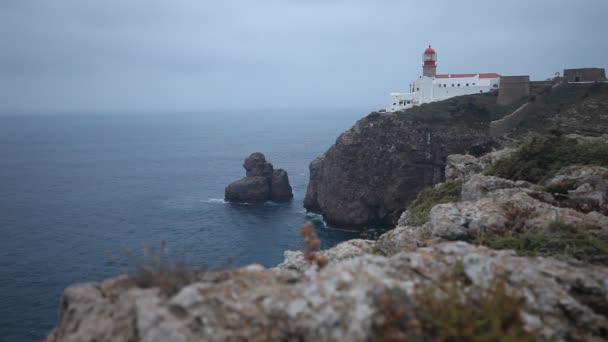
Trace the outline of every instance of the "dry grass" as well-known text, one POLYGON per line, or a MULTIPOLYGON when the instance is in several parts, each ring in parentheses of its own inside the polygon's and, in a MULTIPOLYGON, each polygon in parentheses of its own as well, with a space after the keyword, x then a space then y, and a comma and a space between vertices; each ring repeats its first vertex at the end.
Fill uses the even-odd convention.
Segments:
POLYGON ((125 248, 122 253, 127 263, 134 270, 128 274, 128 279, 131 285, 143 288, 157 288, 164 294, 168 296, 174 295, 182 288, 197 281, 202 273, 206 272, 206 267, 196 267, 182 259, 176 260, 169 254, 166 242, 163 241, 159 250, 153 247, 149 247, 145 246, 141 257, 125 248))
POLYGON ((419 284, 415 292, 415 306, 403 291, 388 290, 376 300, 377 314, 372 324, 379 341, 388 341, 535 341, 535 333, 526 331, 521 316, 524 301, 510 294, 502 277, 494 278, 488 287, 473 285, 467 277, 461 263, 456 263, 452 270, 441 277, 438 282, 426 285, 419 284))
POLYGON ((318 270, 322 268, 329 262, 326 258, 317 254, 318 251, 320 250, 321 242, 317 236, 315 230, 314 226, 311 222, 307 222, 302 225, 301 230, 301 236, 307 248, 303 251, 304 257, 307 261, 316 265, 318 270))

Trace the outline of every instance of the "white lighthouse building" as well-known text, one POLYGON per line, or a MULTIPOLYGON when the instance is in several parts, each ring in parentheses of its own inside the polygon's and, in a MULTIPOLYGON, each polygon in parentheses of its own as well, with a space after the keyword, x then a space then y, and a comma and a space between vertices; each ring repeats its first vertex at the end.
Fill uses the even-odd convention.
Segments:
POLYGON ((430 46, 423 52, 423 74, 410 85, 409 93, 391 93, 392 103, 386 110, 392 112, 410 108, 421 104, 444 100, 456 96, 466 95, 494 91, 498 89, 501 75, 494 73, 460 74, 436 74, 437 64, 437 55, 434 49, 430 46))

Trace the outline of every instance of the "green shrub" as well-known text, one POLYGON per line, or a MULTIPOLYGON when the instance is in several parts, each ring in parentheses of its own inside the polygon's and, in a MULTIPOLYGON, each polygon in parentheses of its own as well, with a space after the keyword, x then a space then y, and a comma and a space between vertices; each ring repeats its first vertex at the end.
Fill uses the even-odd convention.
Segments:
POLYGON ((580 259, 585 261, 604 260, 608 257, 608 241, 603 240, 598 237, 587 232, 582 228, 577 228, 564 223, 560 221, 554 221, 544 228, 529 230, 523 233, 517 234, 509 234, 501 235, 493 233, 484 233, 479 235, 474 242, 495 249, 511 249, 516 251, 520 256, 550 256, 562 259, 573 258, 580 259))
POLYGON ((544 190, 549 193, 556 194, 568 194, 568 191, 576 189, 575 188, 575 184, 573 181, 569 180, 566 180, 558 182, 546 186, 545 185, 544 190))
POLYGON ((514 154, 507 158, 500 160, 489 169, 486 173, 491 175, 513 180, 523 180, 536 183, 549 178, 562 168, 568 166, 577 164, 584 165, 596 165, 608 167, 608 144, 598 143, 578 143, 575 139, 570 139, 557 135, 553 135, 547 137, 535 138, 522 145, 514 154))
POLYGON ((430 187, 421 191, 407 209, 409 214, 408 221, 408 225, 421 225, 425 223, 429 220, 429 213, 433 206, 444 203, 455 202, 460 200, 460 194, 462 186, 462 181, 459 180, 455 181, 447 181, 435 187, 430 187))

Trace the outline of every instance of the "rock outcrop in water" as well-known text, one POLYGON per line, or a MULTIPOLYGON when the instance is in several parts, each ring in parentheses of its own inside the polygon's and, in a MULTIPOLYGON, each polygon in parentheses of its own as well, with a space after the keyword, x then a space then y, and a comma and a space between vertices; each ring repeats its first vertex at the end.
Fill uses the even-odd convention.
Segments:
POLYGON ((265 156, 259 152, 254 152, 245 161, 243 165, 246 171, 246 177, 236 181, 227 186, 225 190, 225 200, 231 202, 250 203, 270 201, 277 202, 285 202, 291 200, 293 196, 292 190, 286 170, 280 169, 274 169, 272 164, 266 161, 265 156))

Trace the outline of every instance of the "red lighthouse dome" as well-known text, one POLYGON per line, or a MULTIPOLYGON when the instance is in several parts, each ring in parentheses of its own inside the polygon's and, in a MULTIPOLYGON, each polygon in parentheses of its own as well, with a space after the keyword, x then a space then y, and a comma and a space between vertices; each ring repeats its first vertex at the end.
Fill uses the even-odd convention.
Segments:
POLYGON ((435 77, 436 73, 436 67, 437 55, 434 49, 433 49, 430 44, 427 49, 424 51, 423 58, 423 76, 431 77, 435 77))
POLYGON ((429 45, 424 52, 423 57, 423 62, 425 66, 434 66, 437 59, 437 55, 434 49, 429 45))

